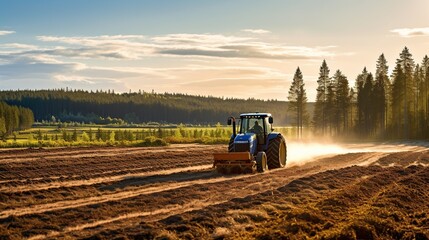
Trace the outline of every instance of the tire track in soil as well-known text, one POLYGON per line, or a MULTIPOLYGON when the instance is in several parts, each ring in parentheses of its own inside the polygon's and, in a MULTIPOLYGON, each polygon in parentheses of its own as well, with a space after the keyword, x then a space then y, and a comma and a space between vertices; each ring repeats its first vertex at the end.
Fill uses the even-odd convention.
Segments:
MULTIPOLYGON (((250 178, 255 175, 238 175, 231 177, 223 177, 205 180, 195 180, 170 184, 167 187, 163 186, 151 187, 142 189, 138 189, 130 191, 125 191, 86 198, 74 200, 59 201, 54 203, 39 204, 28 207, 24 207, 11 209, 0 212, 0 219, 9 217, 10 216, 19 216, 46 212, 51 211, 67 209, 112 201, 117 201, 123 199, 165 191, 189 186, 199 184, 207 184, 225 181, 242 179, 243 178, 250 178)), ((366 161, 368 158, 372 158, 386 154, 384 153, 365 153, 354 160, 353 163, 358 163, 366 161)), ((324 169, 329 169, 348 166, 351 163, 340 162, 335 166, 329 167, 323 166, 324 169)), ((273 173, 279 171, 286 170, 284 169, 276 169, 268 172, 267 174, 273 173)), ((310 161, 309 165, 317 165, 319 164, 310 161)), ((330 162, 331 157, 327 159, 320 159, 324 162, 323 160, 330 162)))
POLYGON ((47 234, 42 234, 33 236, 28 239, 31 240, 37 240, 41 239, 52 238, 71 233, 84 230, 84 229, 93 228, 103 225, 109 224, 114 222, 126 220, 132 218, 151 217, 151 221, 159 220, 173 215, 201 209, 209 206, 214 205, 221 204, 227 202, 227 200, 223 201, 211 202, 195 202, 182 205, 177 205, 177 204, 165 206, 163 209, 159 209, 154 211, 140 212, 136 212, 124 214, 113 218, 102 220, 92 222, 80 225, 75 226, 67 227, 62 231, 52 231, 47 234))
MULTIPOLYGON (((101 177, 82 180, 63 181, 38 184, 25 185, 10 187, 0 187, 0 191, 7 193, 14 193, 28 191, 38 191, 56 188, 83 186, 93 185, 103 183, 108 183, 120 181, 130 178, 145 177, 149 177, 159 175, 164 175, 182 172, 200 170, 204 170, 208 169, 213 168, 213 164, 208 165, 192 166, 188 167, 176 168, 164 170, 157 171, 153 171, 141 173, 127 174, 104 177, 101 177)), ((146 170, 147 168, 141 168, 146 170)))
MULTIPOLYGON (((0 154, 0 163, 12 163, 29 162, 42 159, 46 159, 65 158, 63 157, 72 158, 86 157, 99 156, 105 156, 116 155, 123 152, 127 153, 130 152, 137 152, 146 151, 149 149, 130 149, 126 148, 122 149, 118 148, 110 149, 98 149, 90 148, 81 150, 77 149, 73 151, 62 151, 58 152, 57 149, 47 149, 41 150, 32 154, 25 153, 8 155, 0 154)), ((165 152, 167 150, 161 150, 151 150, 152 153, 157 151, 161 152, 165 152)))
MULTIPOLYGON (((146 195, 171 190, 177 189, 194 185, 203 184, 208 184, 231 180, 232 178, 219 177, 214 179, 202 180, 195 180, 175 183, 171 183, 167 186, 162 186, 150 187, 142 189, 138 189, 129 191, 123 191, 105 195, 92 197, 81 199, 74 200, 60 201, 53 203, 35 205, 28 207, 24 207, 7 210, 0 212, 0 219, 6 218, 10 216, 20 216, 24 215, 41 213, 51 211, 62 210, 64 209, 75 208, 83 206, 96 204, 113 201, 118 201, 123 199, 130 198, 142 195, 146 195)), ((252 175, 249 176, 245 175, 241 175, 239 176, 233 177, 234 180, 251 177, 252 175)))
MULTIPOLYGON (((282 213, 288 217, 284 219, 267 219, 265 223, 255 223, 258 229, 268 229, 261 232, 239 232, 234 235, 244 238, 269 238, 268 235, 279 230, 286 234, 282 236, 276 236, 276 238, 289 238, 285 236, 294 236, 299 239, 314 238, 310 231, 317 233, 317 238, 325 238, 328 231, 338 233, 337 237, 328 237, 328 239, 352 238, 353 235, 341 235, 346 228, 354 227, 356 223, 364 227, 355 229, 356 235, 360 233, 365 234, 365 228, 369 226, 361 223, 374 224, 374 231, 381 231, 374 235, 354 237, 360 239, 395 239, 399 237, 389 236, 390 232, 377 227, 377 222, 368 216, 375 215, 374 210, 386 209, 390 212, 395 212, 395 208, 384 204, 393 204, 396 208, 399 201, 395 189, 402 188, 401 183, 410 182, 416 179, 422 179, 417 176, 428 172, 428 168, 419 163, 409 170, 406 164, 399 167, 388 167, 377 162, 362 169, 367 172, 363 177, 358 174, 362 166, 352 166, 347 169, 341 169, 332 178, 323 173, 314 179, 303 179, 298 187, 298 191, 292 190, 292 186, 285 186, 273 203, 277 204, 281 203, 288 204, 290 208, 282 213), (334 181, 340 180, 349 173, 354 173, 354 179, 349 179, 330 189, 329 195, 314 186, 316 182, 323 185, 327 185, 334 181), (277 200, 283 198, 292 192, 296 193, 298 197, 305 199, 304 204, 295 204, 289 200, 277 200), (296 226, 302 226, 306 233, 298 235, 286 225, 292 220, 296 226), (327 229, 313 226, 325 221, 335 224, 327 229), (311 189, 312 196, 305 196, 306 189, 311 189), (278 224, 273 229, 268 222, 278 224), (316 212, 307 210, 317 208, 316 212), (380 235, 376 234, 385 234, 388 236, 380 235)), ((249 205, 253 201, 263 201, 267 196, 258 196, 245 202, 249 205)), ((414 209, 405 203, 406 209, 404 214, 420 210, 414 206, 414 209)), ((404 226, 408 224, 402 219, 399 224, 404 226)), ((420 199, 414 202, 428 202, 420 199)), ((376 216, 384 219, 387 216, 376 216)), ((410 230, 417 229, 413 226, 410 230)), ((189 219, 189 215, 183 219, 189 219)), ((427 200, 429 195, 425 194, 427 200)), ((424 155, 420 152, 419 156, 424 155)), ((405 159, 397 159, 403 161, 405 159)))
MULTIPOLYGON (((6 180, 0 181, 0 183, 12 185, 11 187, 15 187, 20 184, 27 184, 31 181, 31 184, 35 185, 39 182, 46 183, 46 181, 59 180, 64 181, 71 181, 67 179, 81 180, 91 178, 101 178, 96 176, 102 176, 106 177, 111 176, 116 176, 121 173, 126 172, 133 172, 137 173, 140 172, 142 173, 150 171, 153 169, 160 168, 164 169, 172 167, 167 166, 169 163, 164 161, 172 161, 167 158, 165 159, 159 159, 163 162, 158 162, 149 166, 137 167, 139 165, 143 165, 136 162, 127 164, 132 166, 118 168, 114 168, 117 170, 108 170, 115 166, 109 166, 108 168, 96 173, 79 173, 81 174, 71 173, 67 174, 58 176, 53 176, 30 178, 14 180, 6 180)), ((204 163, 208 162, 207 160, 199 162, 189 161, 182 161, 179 165, 184 165, 183 167, 190 164, 199 165, 199 164, 204 165, 204 163)), ((10 186, 4 186, 3 189, 6 189, 10 186)), ((76 166, 73 170, 76 171, 76 166)), ((44 171, 47 172, 47 170, 44 171)))
POLYGON ((140 152, 145 153, 160 153, 172 151, 175 152, 191 151, 197 149, 207 149, 206 145, 190 144, 187 147, 186 144, 175 144, 172 146, 168 146, 164 148, 154 147, 146 147, 122 148, 118 147, 112 148, 92 147, 84 148, 77 148, 70 150, 70 148, 63 148, 41 149, 42 150, 34 149, 30 150, 26 149, 16 150, 8 150, 0 153, 0 163, 7 163, 28 162, 43 159, 63 159, 64 157, 71 158, 101 157, 122 155, 124 153, 130 155, 140 152), (29 154, 28 151, 35 151, 29 154))
MULTIPOLYGON (((46 181, 58 180, 63 181, 73 177, 75 180, 92 178, 96 175, 100 177, 107 174, 116 175, 116 173, 127 172, 136 173, 136 170, 151 167, 164 169, 174 167, 174 162, 166 163, 165 161, 174 161, 178 158, 187 156, 184 160, 178 163, 184 167, 191 166, 199 163, 204 164, 212 163, 210 157, 205 157, 201 158, 199 154, 206 154, 210 151, 219 151, 221 147, 215 146, 205 147, 197 145, 191 146, 186 151, 183 149, 175 149, 171 147, 166 147, 164 154, 158 154, 153 151, 159 152, 159 149, 152 150, 150 149, 140 149, 132 155, 126 155, 122 154, 122 149, 114 156, 107 158, 102 156, 76 159, 71 162, 67 157, 63 157, 61 161, 51 161, 41 160, 34 163, 30 163, 14 165, 6 164, 0 161, 0 170, 4 168, 4 171, 0 171, 0 184, 7 184, 12 187, 22 184, 37 184, 36 180, 46 184, 46 181), (147 160, 151 162, 144 162, 147 160), (201 148, 202 150, 196 151, 201 148), (201 161, 196 160, 201 159, 201 161)), ((3 186, 3 190, 9 186, 3 186)), ((109 150, 113 152, 116 150, 109 150)))

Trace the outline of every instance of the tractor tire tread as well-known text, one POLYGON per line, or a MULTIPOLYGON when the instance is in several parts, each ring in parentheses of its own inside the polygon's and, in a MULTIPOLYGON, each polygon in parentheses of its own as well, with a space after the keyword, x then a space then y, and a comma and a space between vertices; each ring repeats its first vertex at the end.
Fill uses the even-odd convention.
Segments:
POLYGON ((277 137, 269 142, 269 145, 267 151, 266 150, 268 168, 271 169, 273 169, 283 167, 279 158, 280 158, 279 149, 280 151, 280 145, 282 144, 286 144, 283 142, 285 142, 282 136, 277 136, 277 137))
POLYGON ((259 156, 259 152, 256 158, 256 163, 257 161, 256 168, 257 172, 262 173, 266 171, 268 169, 267 162, 266 154, 262 154, 265 155, 265 159, 263 159, 263 156, 259 156))

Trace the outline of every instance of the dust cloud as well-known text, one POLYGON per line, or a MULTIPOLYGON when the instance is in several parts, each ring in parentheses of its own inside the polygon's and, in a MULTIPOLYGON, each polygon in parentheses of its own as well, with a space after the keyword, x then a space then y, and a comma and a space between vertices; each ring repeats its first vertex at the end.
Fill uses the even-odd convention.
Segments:
POLYGON ((309 142, 299 142, 289 141, 287 144, 287 161, 288 165, 299 165, 325 157, 348 153, 369 152, 386 152, 419 151, 428 150, 429 146, 427 142, 413 142, 391 143, 376 143, 354 144, 339 144, 331 143, 309 142))

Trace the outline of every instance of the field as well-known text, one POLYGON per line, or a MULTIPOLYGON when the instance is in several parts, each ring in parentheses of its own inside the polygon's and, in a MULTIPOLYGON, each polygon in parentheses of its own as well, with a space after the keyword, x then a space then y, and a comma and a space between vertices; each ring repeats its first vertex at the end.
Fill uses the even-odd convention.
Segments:
POLYGON ((221 175, 212 170, 212 153, 226 150, 224 145, 175 144, 163 147, 130 148, 124 147, 93 147, 0 150, 0 239, 242 239, 410 239, 429 239, 429 152, 424 144, 365 144, 339 146, 296 143, 288 143, 288 167, 261 174, 233 175, 221 175))
MULTIPOLYGON (((204 126, 200 125, 194 126, 187 126, 182 124, 176 125, 114 125, 96 125, 72 123, 56 124, 49 124, 43 125, 39 123, 32 128, 15 132, 2 141, 0 141, 0 148, 40 147, 101 146, 160 146, 169 144, 190 143, 215 144, 223 143, 227 144, 232 134, 232 127, 218 124, 214 126, 204 126)), ((295 138, 296 129, 291 127, 277 127, 274 129, 289 138, 295 138)))

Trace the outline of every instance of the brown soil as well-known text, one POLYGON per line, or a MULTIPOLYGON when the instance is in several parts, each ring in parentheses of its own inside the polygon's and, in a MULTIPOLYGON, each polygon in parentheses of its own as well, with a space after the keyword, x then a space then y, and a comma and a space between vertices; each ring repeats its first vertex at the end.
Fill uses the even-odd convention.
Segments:
POLYGON ((429 152, 422 148, 411 151, 389 153, 385 152, 373 152, 349 153, 316 159, 260 174, 234 175, 220 175, 211 169, 212 153, 225 150, 226 146, 184 145, 175 145, 161 148, 100 148, 30 149, 0 151, 0 239, 64 239, 245 239, 429 239, 429 152))

